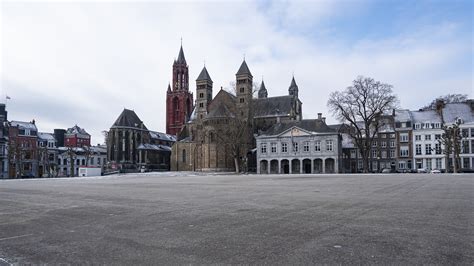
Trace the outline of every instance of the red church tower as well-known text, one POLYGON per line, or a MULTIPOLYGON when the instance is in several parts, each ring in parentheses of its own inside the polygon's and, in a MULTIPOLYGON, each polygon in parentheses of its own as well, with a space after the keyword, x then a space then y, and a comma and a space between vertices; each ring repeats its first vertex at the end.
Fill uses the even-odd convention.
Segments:
POLYGON ((172 87, 168 84, 166 106, 166 134, 178 135, 189 118, 193 109, 193 94, 189 92, 189 77, 188 66, 185 59, 182 44, 178 55, 178 59, 173 62, 173 70, 172 87))

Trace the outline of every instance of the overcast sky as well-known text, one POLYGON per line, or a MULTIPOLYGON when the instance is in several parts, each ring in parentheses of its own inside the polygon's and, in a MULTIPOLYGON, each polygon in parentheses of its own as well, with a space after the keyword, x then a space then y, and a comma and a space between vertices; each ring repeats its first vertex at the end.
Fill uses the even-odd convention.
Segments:
POLYGON ((214 84, 214 94, 234 80, 244 55, 256 82, 263 78, 270 97, 287 94, 293 72, 299 88, 304 118, 315 118, 321 111, 331 124, 336 122, 327 111, 326 103, 330 92, 345 89, 359 75, 368 76, 386 83, 392 84, 403 108, 418 109, 438 96, 450 93, 464 93, 473 99, 473 1, 383 1, 347 0, 301 2, 293 1, 177 2, 144 1, 140 3, 107 1, 85 2, 1 2, 1 102, 7 94, 11 99, 6 102, 10 120, 36 121, 40 131, 51 132, 55 128, 68 128, 76 124, 86 129, 92 136, 92 143, 103 143, 102 130, 108 130, 124 108, 133 109, 149 129, 165 132, 165 103, 167 86, 171 79, 172 64, 179 51, 181 37, 186 58, 190 71, 190 90, 195 92, 195 81, 205 62, 214 84))

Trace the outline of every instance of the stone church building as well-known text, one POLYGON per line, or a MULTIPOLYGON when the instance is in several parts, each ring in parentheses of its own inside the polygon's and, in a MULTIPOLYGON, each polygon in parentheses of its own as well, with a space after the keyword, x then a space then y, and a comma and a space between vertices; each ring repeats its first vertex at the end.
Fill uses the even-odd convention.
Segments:
POLYGON ((275 123, 302 119, 302 104, 298 97, 298 87, 294 78, 291 81, 287 96, 268 97, 268 93, 263 80, 257 93, 258 97, 254 97, 254 84, 253 77, 245 59, 236 73, 236 81, 233 93, 221 89, 213 98, 213 82, 205 66, 196 80, 196 99, 195 106, 189 118, 178 135, 177 142, 172 146, 171 163, 171 170, 180 171, 233 171, 237 168, 241 171, 256 170, 255 135, 267 129, 275 123))

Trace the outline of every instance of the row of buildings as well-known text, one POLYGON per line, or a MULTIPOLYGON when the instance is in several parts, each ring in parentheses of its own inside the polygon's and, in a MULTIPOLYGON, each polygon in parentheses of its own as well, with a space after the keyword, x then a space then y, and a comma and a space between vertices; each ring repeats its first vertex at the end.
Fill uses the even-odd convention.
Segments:
MULTIPOLYGON (((222 89, 213 97, 213 82, 207 68, 203 68, 196 80, 196 100, 193 102, 193 93, 189 91, 189 73, 182 46, 173 65, 173 86, 168 85, 166 105, 166 132, 177 136, 177 142, 172 146, 171 161, 171 169, 178 171, 233 171, 237 167, 244 171, 255 171, 259 173, 333 173, 342 172, 353 173, 362 171, 363 163, 360 153, 347 133, 350 128, 347 124, 327 125, 324 117, 320 114, 314 119, 302 119, 302 103, 298 96, 299 89, 293 76, 291 80, 287 95, 270 97, 263 80, 254 98, 254 80, 245 59, 235 74, 235 90, 231 92, 222 89)), ((415 111, 405 110, 396 110, 381 117, 378 121, 382 126, 376 134, 370 153, 370 171, 377 172, 387 169, 391 171, 406 172, 421 169, 429 170, 434 169, 446 170, 452 168, 452 155, 449 159, 443 154, 444 146, 440 140, 443 133, 443 126, 459 123, 462 133, 460 161, 460 168, 474 169, 474 104, 472 100, 459 103, 437 103, 436 108, 415 111)))
POLYGON ((148 130, 133 110, 124 109, 108 133, 107 140, 108 145, 91 145, 91 136, 86 130, 76 125, 67 129, 55 129, 53 133, 45 132, 39 132, 35 120, 26 122, 13 120, 8 121, 5 103, 0 105, 0 178, 56 177, 71 176, 82 176, 92 172, 96 175, 109 171, 113 172, 118 171, 138 171, 169 170, 169 162, 171 147, 174 142, 174 136, 154 131, 148 130))

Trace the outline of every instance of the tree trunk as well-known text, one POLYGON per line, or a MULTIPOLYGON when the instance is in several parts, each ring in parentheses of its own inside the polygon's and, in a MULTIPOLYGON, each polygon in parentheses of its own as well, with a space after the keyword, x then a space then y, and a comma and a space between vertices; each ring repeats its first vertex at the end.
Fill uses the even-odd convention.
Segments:
POLYGON ((239 173, 239 162, 237 157, 234 157, 235 171, 237 173, 239 173))

